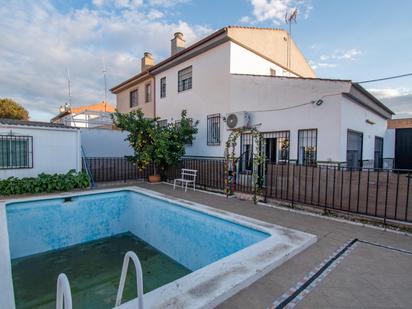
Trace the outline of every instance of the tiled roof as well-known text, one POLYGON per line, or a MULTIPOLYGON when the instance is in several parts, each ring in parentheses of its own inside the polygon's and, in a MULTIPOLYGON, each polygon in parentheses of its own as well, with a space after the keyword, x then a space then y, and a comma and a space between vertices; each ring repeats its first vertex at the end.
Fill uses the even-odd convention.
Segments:
POLYGON ((43 127, 56 128, 60 128, 77 129, 74 127, 66 126, 62 124, 45 122, 34 121, 18 120, 14 119, 0 118, 0 125, 26 126, 43 127))
POLYGON ((262 27, 246 26, 230 25, 225 28, 235 28, 248 29, 263 30, 267 30, 282 31, 286 31, 286 30, 279 28, 262 27))
POLYGON ((98 103, 90 105, 77 107, 71 107, 71 112, 76 114, 80 113, 84 111, 90 111, 109 112, 114 112, 115 110, 115 108, 111 105, 106 102, 103 101, 98 103))

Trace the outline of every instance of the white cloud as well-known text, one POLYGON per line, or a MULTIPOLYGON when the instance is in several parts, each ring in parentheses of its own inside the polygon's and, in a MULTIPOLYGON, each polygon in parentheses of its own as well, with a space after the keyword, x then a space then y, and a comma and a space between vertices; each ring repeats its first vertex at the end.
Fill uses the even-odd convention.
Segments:
POLYGON ((318 67, 325 68, 333 68, 337 66, 335 63, 328 63, 324 62, 320 62, 316 65, 318 65, 318 67))
POLYGON ((313 8, 309 0, 250 0, 253 7, 253 12, 254 20, 248 16, 242 17, 241 22, 261 22, 271 20, 273 23, 278 24, 285 22, 285 15, 290 12, 294 9, 298 9, 298 16, 302 16, 306 20, 309 16, 310 12, 313 8))
POLYGON ((244 23, 250 23, 252 20, 250 16, 244 16, 240 18, 239 21, 239 22, 244 23))
MULTIPOLYGON (((319 56, 319 61, 311 60, 309 63, 314 70, 318 68, 334 68, 338 66, 342 61, 349 60, 357 60, 358 56, 362 55, 362 51, 358 49, 354 48, 346 50, 335 49, 331 54, 323 54, 319 56)), ((311 49, 317 49, 317 45, 311 49)))
POLYGON ((191 1, 189 0, 148 0, 149 5, 158 6, 169 7, 182 3, 186 3, 191 1))
POLYGON ((362 51, 358 49, 354 48, 346 50, 335 49, 330 55, 326 55, 324 54, 320 56, 320 61, 325 61, 330 59, 339 60, 355 60, 359 57, 358 56, 362 55, 362 51))
POLYGON ((357 57, 358 56, 362 55, 362 51, 358 50, 360 49, 353 48, 352 49, 346 50, 336 50, 332 56, 333 59, 342 59, 355 60, 357 57))
MULTIPOLYGON (((184 33, 187 44, 190 44, 212 31, 208 26, 198 25, 191 25, 184 21, 168 22, 159 18, 166 12, 159 9, 141 7, 137 10, 129 8, 119 10, 116 4, 99 3, 95 0, 95 4, 101 7, 75 9, 63 14, 48 1, 16 1, 0 8, 0 94, 18 100, 35 116, 42 120, 46 120, 56 114, 58 107, 67 100, 67 79, 66 68, 70 70, 73 106, 93 103, 104 99, 104 85, 102 71, 102 59, 105 59, 107 74, 108 88, 139 72, 140 68, 140 59, 145 51, 151 51, 157 61, 169 56, 170 40, 174 32, 180 31, 184 33)), ((109 95, 109 100, 115 104, 115 96, 109 95)))
POLYGON ((397 114, 393 117, 397 118, 412 117, 412 89, 403 87, 396 87, 394 88, 386 87, 384 88, 367 88, 370 92, 383 102, 389 108, 397 114))
POLYGON ((153 20, 154 19, 158 19, 163 17, 164 15, 164 13, 158 10, 154 9, 153 9, 149 11, 147 15, 149 19, 153 20))
POLYGON ((312 69, 316 70, 318 68, 334 68, 338 65, 334 63, 322 62, 318 62, 311 60, 310 59, 309 64, 312 68, 312 69))
POLYGON ((378 98, 381 99, 387 99, 402 96, 412 95, 412 89, 410 89, 401 87, 399 88, 371 88, 367 90, 369 91, 378 98))

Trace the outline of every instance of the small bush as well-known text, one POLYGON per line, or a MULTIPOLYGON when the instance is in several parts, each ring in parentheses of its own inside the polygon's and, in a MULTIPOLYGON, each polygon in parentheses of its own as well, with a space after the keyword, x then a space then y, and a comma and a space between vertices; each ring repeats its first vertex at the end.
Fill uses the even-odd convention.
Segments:
POLYGON ((32 194, 39 193, 48 193, 60 191, 68 191, 79 188, 88 188, 90 184, 88 176, 84 171, 78 173, 74 170, 70 170, 67 174, 40 174, 36 177, 31 177, 19 178, 11 177, 0 181, 0 196, 14 195, 30 193, 32 194))

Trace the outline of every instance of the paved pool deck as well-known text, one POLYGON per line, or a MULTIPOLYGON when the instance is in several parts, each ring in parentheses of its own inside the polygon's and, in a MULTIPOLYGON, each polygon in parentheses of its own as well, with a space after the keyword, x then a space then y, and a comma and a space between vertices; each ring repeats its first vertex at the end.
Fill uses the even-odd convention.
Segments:
POLYGON ((203 204, 260 220, 307 232, 318 236, 318 241, 310 247, 221 304, 217 308, 276 308, 276 304, 287 304, 284 308, 299 308, 303 309, 332 308, 412 308, 412 236, 400 233, 367 226, 358 225, 302 212, 296 212, 283 208, 273 208, 233 198, 227 199, 222 196, 196 191, 184 192, 181 188, 174 191, 172 186, 165 184, 155 184, 139 183, 138 186, 172 196, 203 204), (287 303, 282 301, 301 285, 303 293, 287 303), (305 284, 319 269, 325 262, 320 275, 305 289, 305 284), (361 240, 349 245, 346 250, 339 251, 355 239, 361 240))

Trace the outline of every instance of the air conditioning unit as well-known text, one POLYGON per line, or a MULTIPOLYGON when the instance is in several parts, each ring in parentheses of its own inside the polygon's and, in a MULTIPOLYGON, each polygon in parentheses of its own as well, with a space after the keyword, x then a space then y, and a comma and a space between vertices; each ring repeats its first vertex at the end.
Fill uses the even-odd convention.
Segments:
POLYGON ((226 119, 226 124, 229 129, 233 129, 240 128, 249 127, 251 122, 250 118, 250 114, 246 112, 237 112, 235 113, 231 113, 227 114, 226 119))

